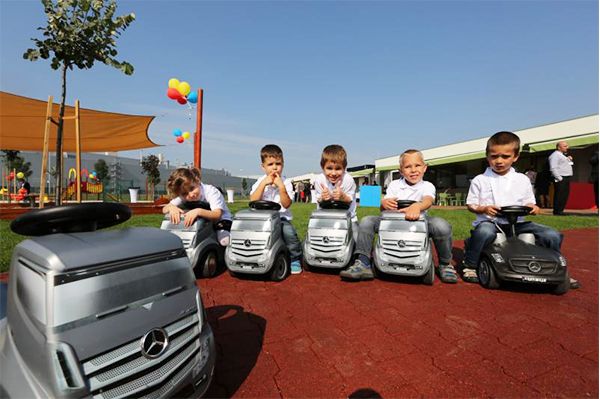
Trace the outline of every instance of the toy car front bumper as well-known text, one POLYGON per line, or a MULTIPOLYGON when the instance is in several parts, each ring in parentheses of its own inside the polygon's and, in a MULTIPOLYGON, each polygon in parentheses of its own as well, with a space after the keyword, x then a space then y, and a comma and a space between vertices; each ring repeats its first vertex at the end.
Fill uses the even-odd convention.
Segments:
POLYGON ((377 269, 377 270, 387 274, 396 275, 418 277, 424 276, 429 270, 430 265, 432 265, 431 258, 432 255, 430 251, 425 252, 421 257, 421 259, 413 258, 395 258, 385 255, 380 247, 376 247, 373 255, 374 265, 377 269))
POLYGON ((509 268, 496 265, 496 274, 498 279, 504 281, 516 282, 532 284, 553 285, 563 283, 566 277, 566 268, 562 267, 552 274, 537 274, 533 273, 529 274, 515 272, 509 268))
POLYGON ((347 266, 351 260, 353 245, 348 245, 341 250, 334 254, 322 254, 312 249, 307 241, 305 241, 303 247, 303 257, 304 263, 312 267, 317 267, 335 269, 341 269, 347 266))

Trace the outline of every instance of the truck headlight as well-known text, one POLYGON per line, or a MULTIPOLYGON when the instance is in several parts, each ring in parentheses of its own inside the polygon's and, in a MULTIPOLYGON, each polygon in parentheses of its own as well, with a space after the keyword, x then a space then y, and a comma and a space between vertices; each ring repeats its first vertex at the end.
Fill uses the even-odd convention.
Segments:
POLYGON ((505 263, 505 261, 501 254, 497 253, 492 253, 491 255, 493 259, 496 263, 505 263))
POLYGON ((199 290, 197 290, 196 295, 197 314, 200 327, 202 329, 205 320, 204 313, 204 309, 202 300, 201 295, 199 290))
POLYGON ((567 266, 567 262, 566 258, 561 255, 560 257, 559 255, 559 260, 560 266, 565 267, 567 266))

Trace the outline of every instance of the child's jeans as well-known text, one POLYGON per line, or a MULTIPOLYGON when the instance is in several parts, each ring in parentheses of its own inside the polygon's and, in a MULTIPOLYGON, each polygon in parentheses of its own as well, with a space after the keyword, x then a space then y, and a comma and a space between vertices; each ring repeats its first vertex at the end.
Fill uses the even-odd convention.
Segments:
POLYGON ((283 238, 289 251, 291 261, 298 260, 302 257, 302 249, 300 241, 298 238, 297 233, 294 227, 289 220, 281 219, 282 225, 282 232, 283 238))
MULTIPOLYGON (((428 224, 429 234, 433 241, 437 252, 440 264, 450 264, 452 257, 452 227, 444 218, 426 216, 428 224)), ((375 235, 379 230, 381 216, 366 216, 361 221, 359 227, 359 232, 354 255, 361 254, 369 258, 371 257, 373 242, 375 235)))
MULTIPOLYGON (((477 268, 480 255, 483 249, 494 241, 498 232, 496 225, 490 221, 485 221, 480 223, 471 231, 471 235, 465 252, 464 263, 466 267, 477 268)), ((525 233, 532 233, 535 237, 537 244, 554 250, 560 253, 560 247, 562 243, 563 235, 557 231, 549 227, 531 222, 516 223, 515 229, 517 235, 525 233)), ((510 229, 509 224, 498 224, 507 233, 510 229)))

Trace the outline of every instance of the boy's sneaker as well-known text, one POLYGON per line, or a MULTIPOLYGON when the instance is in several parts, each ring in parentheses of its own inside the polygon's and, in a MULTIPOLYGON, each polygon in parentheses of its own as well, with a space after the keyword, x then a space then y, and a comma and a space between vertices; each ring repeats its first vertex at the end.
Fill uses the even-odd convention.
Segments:
POLYGON ((302 268, 301 264, 299 260, 295 260, 291 262, 291 274, 298 274, 302 273, 302 268))
POLYGON ((353 265, 346 269, 341 271, 339 275, 343 278, 353 280, 370 280, 374 278, 373 272, 371 268, 365 265, 359 260, 357 259, 353 265))

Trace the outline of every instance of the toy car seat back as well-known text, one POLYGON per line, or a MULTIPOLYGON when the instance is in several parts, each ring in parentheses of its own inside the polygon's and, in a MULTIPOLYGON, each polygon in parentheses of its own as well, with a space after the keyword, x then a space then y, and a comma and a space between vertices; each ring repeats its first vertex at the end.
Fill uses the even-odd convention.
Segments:
POLYGON ((530 244, 533 245, 536 243, 534 234, 530 233, 523 233, 518 235, 518 239, 522 241, 530 244))
POLYGON ((507 241, 507 238, 505 233, 503 232, 497 232, 496 235, 496 239, 495 237, 494 243, 499 245, 507 241))

